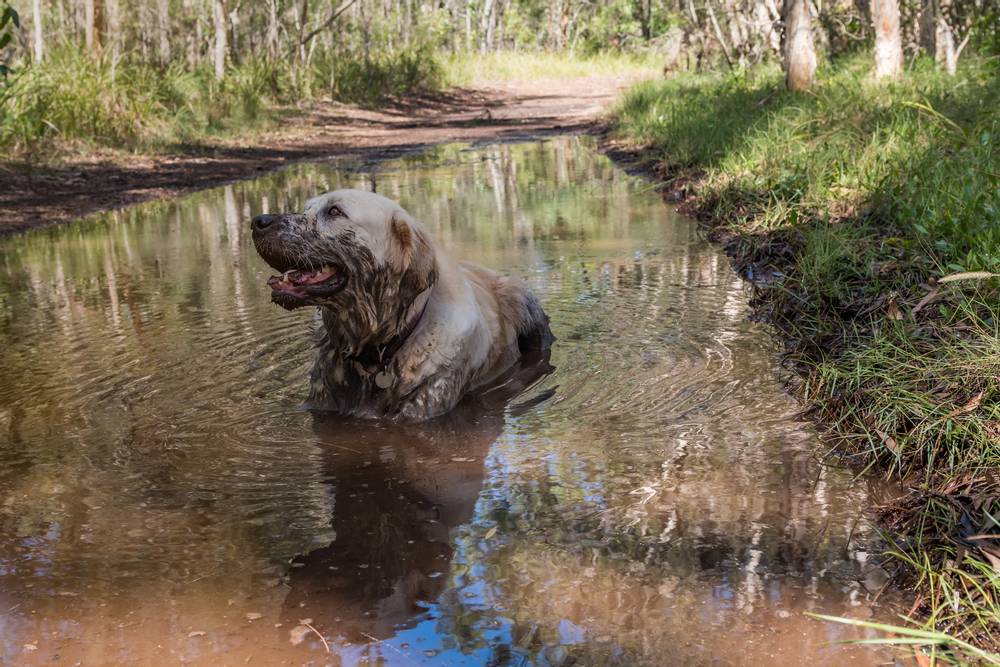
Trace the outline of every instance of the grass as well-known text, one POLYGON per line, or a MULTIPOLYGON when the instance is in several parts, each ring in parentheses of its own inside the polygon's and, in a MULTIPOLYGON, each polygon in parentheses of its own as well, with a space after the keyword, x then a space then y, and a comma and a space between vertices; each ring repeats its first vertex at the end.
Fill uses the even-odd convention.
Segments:
POLYGON ((188 69, 176 64, 166 68, 125 60, 114 64, 108 56, 95 61, 76 48, 66 47, 52 51, 42 65, 21 65, 4 85, 0 81, 0 150, 13 156, 37 157, 67 144, 86 153, 88 147, 107 147, 130 150, 164 149, 177 142, 195 142, 221 135, 250 134, 274 123, 280 116, 279 109, 311 100, 330 99, 371 106, 389 97, 437 89, 444 85, 439 59, 421 48, 379 54, 368 60, 347 56, 320 60, 301 70, 286 62, 248 61, 229 68, 223 81, 216 81, 210 67, 188 69))
POLYGON ((774 324, 800 377, 799 392, 839 440, 843 452, 863 466, 904 481, 905 494, 880 514, 892 537, 897 565, 916 587, 918 611, 929 628, 990 652, 1000 649, 1000 333, 997 277, 985 274, 947 278, 961 272, 1000 272, 1000 85, 996 60, 967 58, 957 77, 942 76, 929 63, 918 62, 901 82, 883 85, 871 81, 867 56, 827 66, 808 95, 785 92, 779 70, 767 67, 725 75, 685 75, 633 87, 614 111, 614 134, 654 160, 669 188, 694 194, 689 206, 727 247, 742 271, 758 280, 753 301, 774 324))
POLYGON ((484 54, 472 53, 457 53, 448 57, 444 64, 445 78, 452 85, 468 85, 475 82, 486 81, 535 80, 577 78, 597 75, 620 76, 627 78, 652 77, 659 73, 662 64, 655 54, 632 55, 612 52, 604 52, 588 56, 567 52, 558 53, 539 51, 522 52, 503 51, 484 54))
POLYGON ((179 143, 197 143, 221 136, 247 136, 273 126, 303 102, 328 99, 365 106, 376 105, 390 98, 484 81, 612 75, 636 78, 655 75, 657 67, 654 57, 601 54, 588 57, 540 52, 463 53, 446 56, 426 45, 400 50, 380 50, 366 60, 353 53, 318 59, 307 68, 296 68, 292 63, 249 60, 230 67, 222 81, 216 81, 209 66, 188 69, 177 63, 167 68, 125 60, 114 64, 108 56, 95 61, 75 47, 54 48, 41 65, 21 64, 6 84, 0 83, 0 150, 13 157, 39 158, 66 152, 86 153, 98 148, 138 151, 162 152, 179 143))

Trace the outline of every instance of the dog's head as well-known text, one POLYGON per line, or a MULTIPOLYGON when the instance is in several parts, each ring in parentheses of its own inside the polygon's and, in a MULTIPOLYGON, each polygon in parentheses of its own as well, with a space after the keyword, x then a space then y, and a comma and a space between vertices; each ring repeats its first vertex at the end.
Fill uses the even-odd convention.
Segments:
POLYGON ((268 279, 274 302, 289 310, 305 306, 321 306, 336 310, 343 320, 358 316, 374 329, 405 313, 416 297, 435 282, 437 275, 434 249, 424 226, 391 200, 375 193, 347 189, 335 191, 309 199, 302 213, 265 214, 252 220, 252 236, 257 251, 268 264, 282 274, 268 279))

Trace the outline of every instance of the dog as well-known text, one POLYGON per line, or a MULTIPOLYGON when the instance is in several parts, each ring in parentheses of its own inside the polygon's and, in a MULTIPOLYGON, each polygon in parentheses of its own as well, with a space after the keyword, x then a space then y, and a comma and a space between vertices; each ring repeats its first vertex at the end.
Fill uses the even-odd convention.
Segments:
POLYGON ((287 309, 317 306, 316 351, 307 406, 353 417, 423 421, 448 413, 468 394, 502 384, 526 362, 537 363, 540 355, 547 356, 553 340, 548 318, 536 298, 521 281, 475 264, 456 261, 434 242, 426 227, 392 200, 371 192, 343 189, 307 200, 303 213, 258 215, 252 221, 252 238, 258 254, 280 274, 268 279, 273 302, 287 309))

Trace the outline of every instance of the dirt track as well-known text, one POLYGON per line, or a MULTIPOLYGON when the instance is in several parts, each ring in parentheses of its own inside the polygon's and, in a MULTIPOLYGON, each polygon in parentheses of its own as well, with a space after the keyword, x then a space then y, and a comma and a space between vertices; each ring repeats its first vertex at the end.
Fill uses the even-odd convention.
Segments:
POLYGON ((336 104, 316 104, 294 116, 280 129, 264 133, 247 142, 225 141, 208 144, 178 146, 167 155, 114 155, 80 158, 31 169, 16 164, 0 163, 0 235, 48 224, 68 222, 97 211, 113 209, 146 200, 170 196, 246 178, 296 162, 323 159, 338 155, 364 155, 376 160, 390 158, 426 145, 452 141, 507 141, 567 132, 584 132, 593 129, 601 113, 630 81, 616 77, 592 77, 562 81, 540 81, 486 85, 412 100, 375 111, 336 104))

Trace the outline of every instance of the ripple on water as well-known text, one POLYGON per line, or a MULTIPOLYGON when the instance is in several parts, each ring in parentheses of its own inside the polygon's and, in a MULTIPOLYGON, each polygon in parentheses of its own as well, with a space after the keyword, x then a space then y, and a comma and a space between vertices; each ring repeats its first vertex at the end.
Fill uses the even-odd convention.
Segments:
POLYGON ((596 154, 590 140, 564 139, 478 148, 451 146, 382 167, 377 186, 430 224, 440 244, 459 255, 524 277, 543 301, 557 336, 552 372, 525 394, 551 397, 529 410, 464 412, 421 426, 360 423, 313 416, 304 411, 312 313, 286 313, 268 303, 267 268, 253 253, 246 222, 259 212, 296 208, 317 191, 368 184, 365 169, 306 164, 257 180, 0 241, 0 662, 153 663, 178 660, 199 664, 304 661, 325 653, 318 631, 344 664, 664 664, 812 664, 873 663, 886 657, 829 645, 855 632, 807 619, 802 611, 884 616, 864 584, 877 548, 863 512, 872 503, 867 484, 818 460, 819 442, 777 387, 774 355, 758 327, 747 321, 745 290, 722 256, 643 185, 596 154))

